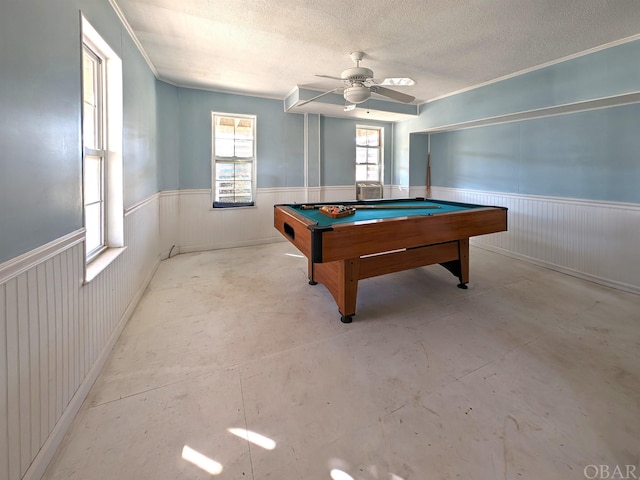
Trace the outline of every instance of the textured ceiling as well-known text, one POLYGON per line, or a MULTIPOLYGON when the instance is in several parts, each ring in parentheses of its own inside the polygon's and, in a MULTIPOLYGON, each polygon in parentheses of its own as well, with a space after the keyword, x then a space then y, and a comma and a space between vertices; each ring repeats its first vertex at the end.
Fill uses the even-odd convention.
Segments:
POLYGON ((352 2, 329 0, 111 0, 130 26, 160 78, 176 85, 283 99, 297 86, 324 91, 340 86, 340 81, 318 78, 315 74, 339 76, 341 71, 353 65, 348 53, 358 50, 367 53, 361 65, 372 69, 376 79, 408 75, 418 83, 414 86, 397 88, 416 97, 416 104, 623 39, 640 34, 640 0, 373 0, 352 2))

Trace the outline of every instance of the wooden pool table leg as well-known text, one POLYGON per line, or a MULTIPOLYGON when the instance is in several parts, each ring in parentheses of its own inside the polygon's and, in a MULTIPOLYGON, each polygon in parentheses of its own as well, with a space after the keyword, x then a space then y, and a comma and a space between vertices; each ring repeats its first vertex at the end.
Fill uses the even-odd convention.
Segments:
POLYGON ((458 240, 458 259, 440 264, 458 278, 460 283, 457 286, 462 289, 467 289, 467 284, 469 281, 469 238, 458 240))
POLYGON ((313 263, 309 262, 309 284, 323 283, 335 300, 341 315, 341 321, 344 323, 351 323, 352 317, 355 313, 357 297, 357 288, 359 276, 359 270, 360 258, 353 258, 349 259, 324 263, 313 263))
POLYGON ((317 285, 318 282, 314 280, 314 263, 310 260, 312 259, 308 259, 308 272, 309 284, 312 285, 317 285))
POLYGON ((460 271, 460 277, 459 275, 460 284, 458 284, 458 288, 467 289, 467 285, 469 281, 469 238, 459 240, 460 271))

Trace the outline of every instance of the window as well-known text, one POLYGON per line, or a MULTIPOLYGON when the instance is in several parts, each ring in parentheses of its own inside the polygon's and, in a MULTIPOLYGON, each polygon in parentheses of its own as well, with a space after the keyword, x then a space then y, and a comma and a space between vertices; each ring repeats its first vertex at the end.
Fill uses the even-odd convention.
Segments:
POLYGON ((213 203, 213 208, 228 207, 253 206, 254 202, 256 149, 256 117, 224 114, 220 113, 212 113, 213 131, 213 143, 212 147, 213 157, 212 165, 213 203))
POLYGON ((356 182, 382 182, 382 128, 366 127, 356 127, 356 182))
POLYGON ((86 257, 89 262, 106 248, 105 235, 105 158, 103 125, 104 121, 103 68, 103 60, 85 43, 83 49, 83 141, 84 145, 83 180, 84 211, 86 235, 86 257))
POLYGON ((82 16, 82 133, 83 153, 82 186, 85 235, 85 257, 87 265, 84 281, 89 281, 121 252, 124 244, 123 210, 122 147, 123 109, 122 104, 122 64, 120 59, 87 21, 82 16))

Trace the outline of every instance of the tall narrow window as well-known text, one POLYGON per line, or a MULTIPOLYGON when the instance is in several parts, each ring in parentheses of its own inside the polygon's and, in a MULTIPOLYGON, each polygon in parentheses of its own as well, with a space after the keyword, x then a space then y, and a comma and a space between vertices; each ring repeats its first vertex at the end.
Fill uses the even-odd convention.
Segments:
POLYGON ((83 151, 82 188, 85 235, 85 256, 86 260, 85 281, 90 281, 115 258, 124 250, 123 173, 122 147, 123 113, 122 63, 118 56, 82 15, 82 139, 83 151))
POLYGON ((356 127, 356 182, 369 182, 382 183, 382 128, 364 127, 356 127))
POLYGON ((86 236, 86 257, 89 262, 103 251, 106 247, 105 236, 105 191, 104 106, 103 84, 104 86, 103 60, 85 44, 83 48, 83 142, 84 146, 83 179, 84 209, 86 236))
POLYGON ((249 206, 254 205, 255 195, 256 133, 256 117, 224 114, 220 113, 212 113, 213 131, 213 143, 212 147, 213 157, 212 165, 213 175, 213 208, 249 206))

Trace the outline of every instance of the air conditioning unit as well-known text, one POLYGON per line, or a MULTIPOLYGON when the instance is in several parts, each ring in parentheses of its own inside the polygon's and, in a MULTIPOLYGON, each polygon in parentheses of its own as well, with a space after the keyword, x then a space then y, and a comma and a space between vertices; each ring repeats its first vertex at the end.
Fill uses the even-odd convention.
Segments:
POLYGON ((360 182, 356 184, 356 196, 357 200, 381 199, 383 191, 382 190, 382 184, 378 183, 366 182, 360 182))

